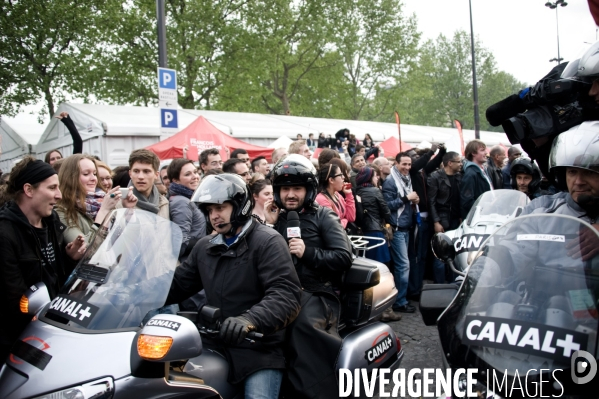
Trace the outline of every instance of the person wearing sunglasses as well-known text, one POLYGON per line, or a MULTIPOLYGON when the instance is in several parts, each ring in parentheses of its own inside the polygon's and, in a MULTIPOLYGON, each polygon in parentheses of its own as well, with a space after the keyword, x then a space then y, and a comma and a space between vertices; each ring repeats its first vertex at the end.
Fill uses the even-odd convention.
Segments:
POLYGON ((315 200, 320 206, 327 207, 333 210, 339 217, 344 228, 346 228, 348 223, 356 221, 356 210, 354 197, 351 188, 351 184, 347 183, 340 167, 332 163, 322 166, 319 172, 318 185, 319 192, 315 200), (339 193, 343 190, 344 196, 339 193))
POLYGON ((252 177, 246 162, 241 159, 236 158, 232 158, 228 160, 223 164, 223 172, 228 173, 235 174, 241 177, 246 183, 246 184, 250 184, 252 177))

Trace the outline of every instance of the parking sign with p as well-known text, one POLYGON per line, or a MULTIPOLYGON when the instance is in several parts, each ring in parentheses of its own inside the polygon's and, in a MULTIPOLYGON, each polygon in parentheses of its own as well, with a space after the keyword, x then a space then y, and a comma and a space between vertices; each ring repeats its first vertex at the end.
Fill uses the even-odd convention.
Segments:
POLYGON ((173 89, 173 90, 177 88, 176 75, 176 71, 171 69, 159 68, 158 70, 159 78, 158 76, 159 84, 159 89, 173 89))

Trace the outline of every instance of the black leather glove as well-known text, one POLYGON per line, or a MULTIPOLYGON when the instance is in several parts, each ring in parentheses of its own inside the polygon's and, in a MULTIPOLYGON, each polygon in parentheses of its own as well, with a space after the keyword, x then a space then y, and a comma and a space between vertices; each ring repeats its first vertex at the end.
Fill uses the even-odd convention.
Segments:
POLYGON ((251 321, 246 318, 242 316, 236 317, 230 317, 226 319, 221 327, 220 332, 220 338, 225 344, 232 345, 238 345, 243 342, 247 335, 251 331, 255 331, 256 328, 251 321))

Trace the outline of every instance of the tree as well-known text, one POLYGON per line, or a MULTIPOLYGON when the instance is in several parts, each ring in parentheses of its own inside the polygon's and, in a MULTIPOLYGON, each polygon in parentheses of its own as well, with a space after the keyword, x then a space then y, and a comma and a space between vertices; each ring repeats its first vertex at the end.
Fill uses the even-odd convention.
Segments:
POLYGON ((402 13, 402 3, 392 0, 350 0, 342 3, 338 13, 335 43, 338 51, 343 60, 344 71, 342 83, 339 88, 338 99, 339 117, 351 119, 374 119, 383 113, 392 111, 389 100, 395 91, 400 88, 399 82, 403 80, 416 59, 418 42, 420 35, 417 30, 415 17, 406 18, 402 13), (380 101, 373 101, 377 95, 380 101))
MULTIPOLYGON (((400 96, 396 97, 403 123, 436 126, 452 126, 453 120, 459 119, 467 129, 474 129, 474 121, 470 37, 465 31, 456 31, 451 41, 441 34, 435 42, 429 40, 423 44, 418 61, 418 66, 409 72, 406 84, 402 88, 400 96)), ((479 41, 475 39, 475 47, 481 129, 491 129, 483 116, 487 107, 523 87, 513 76, 497 70, 493 56, 479 41)))
POLYGON ((265 111, 276 114, 292 113, 291 103, 297 95, 309 85, 310 78, 325 73, 338 62, 338 58, 330 56, 330 49, 326 46, 330 43, 331 21, 329 17, 334 1, 325 2, 314 0, 301 0, 294 2, 283 0, 257 0, 251 2, 246 18, 250 39, 246 54, 248 60, 255 66, 253 75, 248 84, 261 86, 253 88, 252 93, 259 96, 265 111))
POLYGON ((45 103, 45 110, 52 118, 57 103, 65 98, 79 82, 90 78, 84 65, 90 54, 94 44, 90 38, 104 2, 97 0, 83 0, 76 2, 65 0, 22 0, 18 1, 2 0, 0 4, 0 69, 0 113, 15 114, 22 105, 35 103, 42 99, 45 103))

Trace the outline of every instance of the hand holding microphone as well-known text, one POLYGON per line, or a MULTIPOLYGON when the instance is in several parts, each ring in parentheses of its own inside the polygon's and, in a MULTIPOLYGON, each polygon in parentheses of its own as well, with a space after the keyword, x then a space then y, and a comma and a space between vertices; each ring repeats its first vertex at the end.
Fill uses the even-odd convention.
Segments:
POLYGON ((305 250, 305 245, 301 237, 301 233, 300 222, 299 217, 296 211, 289 211, 287 218, 287 239, 289 244, 290 252, 293 255, 294 265, 297 263, 297 258, 302 258, 305 250))

